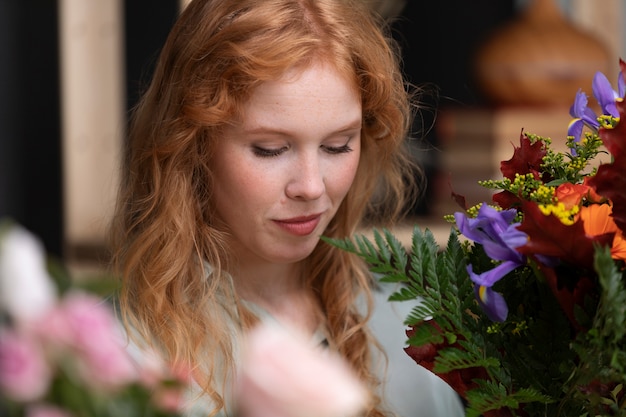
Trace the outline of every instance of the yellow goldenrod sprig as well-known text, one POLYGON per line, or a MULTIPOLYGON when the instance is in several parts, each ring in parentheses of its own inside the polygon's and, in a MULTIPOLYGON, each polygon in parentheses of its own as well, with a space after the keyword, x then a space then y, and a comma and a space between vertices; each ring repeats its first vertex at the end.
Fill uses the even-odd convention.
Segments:
POLYGON ((563 224, 568 225, 573 225, 575 221, 576 215, 580 212, 580 208, 577 204, 568 210, 562 202, 559 202, 555 204, 541 204, 538 206, 542 213, 547 216, 551 214, 558 218, 563 224))
POLYGON ((597 119, 600 124, 600 126, 604 128, 611 129, 615 127, 618 123, 619 121, 619 117, 614 117, 610 115, 600 115, 597 119))
POLYGON ((498 189, 510 192, 525 199, 531 199, 531 194, 544 184, 541 180, 535 178, 531 172, 526 174, 516 174, 512 182, 508 177, 500 180, 489 180, 479 181, 479 184, 484 187, 492 189, 498 189))

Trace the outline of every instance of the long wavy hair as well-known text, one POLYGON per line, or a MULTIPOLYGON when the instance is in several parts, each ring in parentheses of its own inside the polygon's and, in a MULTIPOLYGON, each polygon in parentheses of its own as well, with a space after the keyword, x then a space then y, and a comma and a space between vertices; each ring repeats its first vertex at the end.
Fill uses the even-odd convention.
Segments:
MULTIPOLYGON (((239 321, 245 329, 254 323, 254 317, 239 301, 227 276, 230 256, 227 233, 215 215, 212 193, 213 171, 210 163, 215 140, 225 126, 241 117, 243 107, 255 88, 265 81, 278 79, 289 69, 323 60, 354 82, 362 101, 363 118, 361 159, 354 183, 324 234, 338 239, 352 235, 369 212, 391 223, 406 205, 405 201, 414 195, 406 190, 416 172, 403 148, 412 113, 410 97, 400 70, 399 55, 381 19, 372 14, 363 0, 193 0, 179 16, 160 54, 151 82, 133 112, 123 166, 123 176, 111 232, 114 266, 122 281, 120 300, 122 316, 128 327, 159 349, 169 361, 196 366, 199 384, 212 400, 216 412, 226 405, 220 387, 234 368, 232 324, 239 321), (213 269, 207 280, 206 263, 213 269)), ((305 262, 306 280, 315 292, 326 319, 332 343, 373 390, 379 382, 371 366, 373 340, 366 325, 372 305, 371 278, 366 265, 356 257, 321 241, 305 262), (358 297, 365 297, 368 309, 364 312, 355 306, 358 297)), ((380 401, 376 396, 368 415, 382 415, 380 401)))

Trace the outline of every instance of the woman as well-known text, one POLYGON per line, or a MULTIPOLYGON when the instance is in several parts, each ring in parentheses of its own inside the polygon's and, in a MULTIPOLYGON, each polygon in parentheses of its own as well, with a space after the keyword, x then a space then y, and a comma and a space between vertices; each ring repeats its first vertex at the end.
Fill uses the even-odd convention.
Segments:
MULTIPOLYGON (((355 301, 363 297, 371 308, 370 275, 361 260, 319 240, 322 235, 334 238, 349 237, 372 213, 392 222, 413 195, 406 189, 415 173, 403 149, 411 109, 395 51, 378 21, 359 0, 195 0, 184 9, 164 45, 152 81, 133 114, 113 237, 116 263, 124 280, 120 303, 127 325, 174 363, 191 365, 200 395, 195 407, 207 413, 230 411, 228 383, 234 376, 239 339, 258 321, 270 319, 340 353, 374 393, 378 382, 371 364, 373 340, 366 325, 369 312, 360 312, 355 301)), ((374 401, 367 415, 383 415, 379 401, 374 401)))

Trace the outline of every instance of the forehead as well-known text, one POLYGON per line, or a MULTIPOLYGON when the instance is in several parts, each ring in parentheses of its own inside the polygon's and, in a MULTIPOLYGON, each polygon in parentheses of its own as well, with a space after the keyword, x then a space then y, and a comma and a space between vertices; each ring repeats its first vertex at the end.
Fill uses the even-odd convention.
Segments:
POLYGON ((300 128, 316 128, 315 124, 322 123, 330 127, 349 123, 360 122, 362 117, 361 99, 357 89, 353 82, 336 70, 333 66, 322 63, 316 63, 305 67, 289 70, 278 80, 264 82, 255 89, 244 107, 242 122, 247 128, 253 128, 257 125, 264 125, 300 128))

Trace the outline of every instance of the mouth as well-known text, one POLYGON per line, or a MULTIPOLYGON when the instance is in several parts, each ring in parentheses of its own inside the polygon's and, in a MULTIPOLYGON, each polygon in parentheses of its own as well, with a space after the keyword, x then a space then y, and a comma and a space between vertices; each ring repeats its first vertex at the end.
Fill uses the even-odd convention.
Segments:
POLYGON ((315 214, 315 215, 296 217, 288 219, 274 220, 274 223, 278 225, 282 229, 294 235, 299 236, 305 236, 309 235, 314 232, 321 220, 321 214, 315 214))

